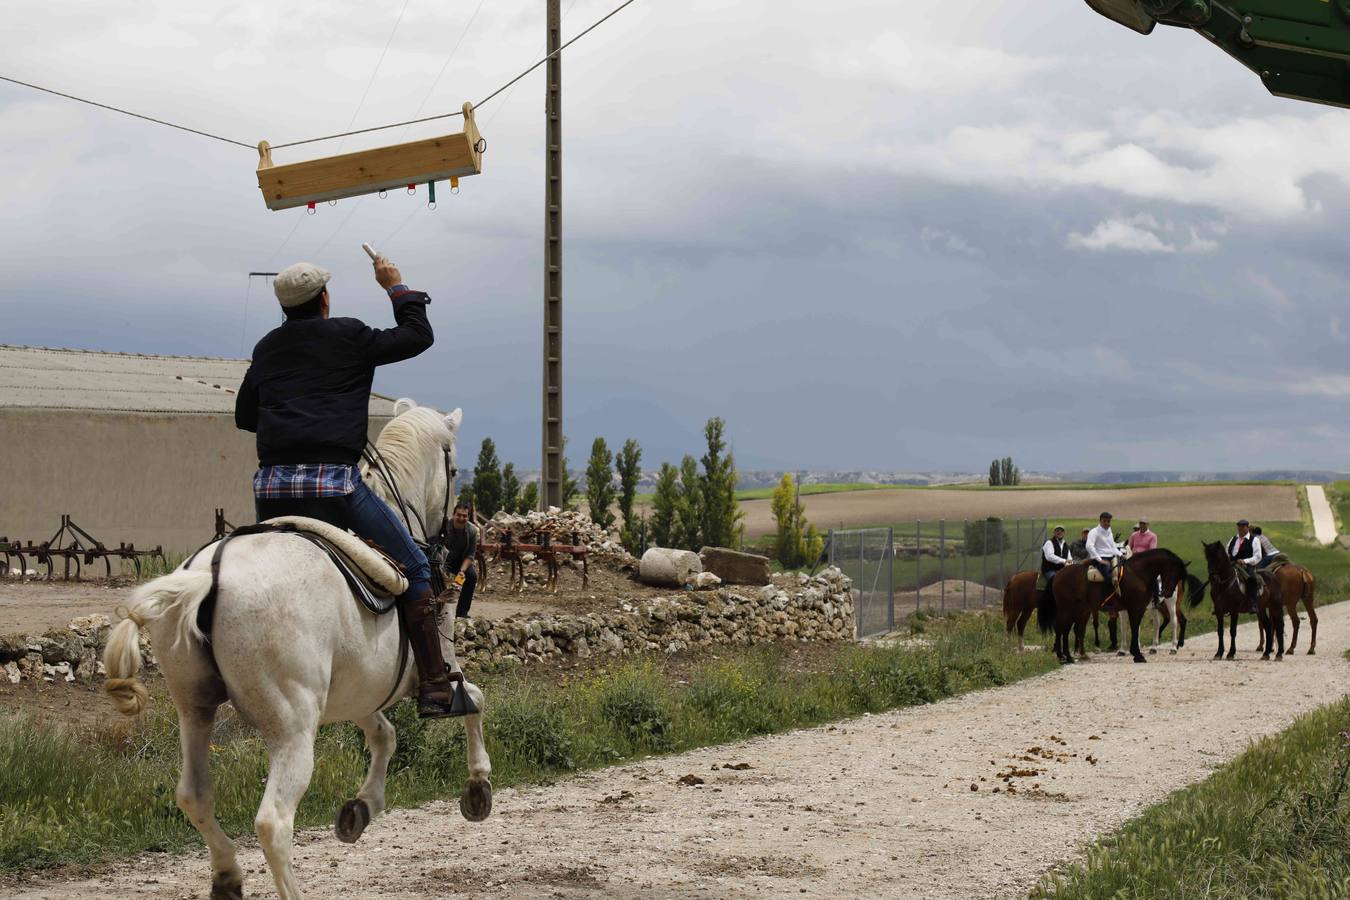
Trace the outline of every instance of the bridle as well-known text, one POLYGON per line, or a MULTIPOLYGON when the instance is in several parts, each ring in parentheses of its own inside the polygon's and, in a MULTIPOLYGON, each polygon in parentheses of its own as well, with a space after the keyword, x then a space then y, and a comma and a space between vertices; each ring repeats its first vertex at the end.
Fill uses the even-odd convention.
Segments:
POLYGON ((431 565, 431 576, 433 592, 438 596, 443 593, 446 587, 442 570, 441 560, 448 554, 450 501, 453 491, 453 480, 458 474, 458 469, 451 465, 451 450, 442 446, 442 452, 446 483, 441 521, 437 532, 432 536, 420 512, 404 500, 381 452, 376 445, 367 438, 367 447, 363 454, 369 468, 378 474, 394 500, 414 542, 423 552, 431 565), (415 530, 413 526, 414 519, 419 527, 415 530))

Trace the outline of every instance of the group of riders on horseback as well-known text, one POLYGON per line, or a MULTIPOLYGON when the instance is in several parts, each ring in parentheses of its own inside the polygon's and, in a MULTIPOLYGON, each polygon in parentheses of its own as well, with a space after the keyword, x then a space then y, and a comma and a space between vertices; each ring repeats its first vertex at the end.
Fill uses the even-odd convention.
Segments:
MULTIPOLYGON (((1157 534, 1151 530, 1148 518, 1141 517, 1129 538, 1122 544, 1117 544, 1112 528, 1113 514, 1103 511, 1095 528, 1084 528, 1079 540, 1066 545, 1064 526, 1056 526, 1041 550, 1041 576, 1036 587, 1043 592, 1051 591, 1054 577, 1067 566, 1079 561, 1087 561, 1100 575, 1105 584, 1114 585, 1119 567, 1129 556, 1158 548, 1157 534)), ((1249 606, 1248 612, 1255 612, 1262 588, 1261 572, 1290 562, 1288 556, 1277 549, 1259 526, 1253 528, 1246 518, 1236 522, 1236 532, 1227 545, 1227 553, 1245 590, 1249 606)), ((1114 612, 1117 593, 1112 591, 1102 606, 1103 611, 1114 612)), ((1153 587, 1155 603, 1162 599, 1160 582, 1155 581, 1153 587)))

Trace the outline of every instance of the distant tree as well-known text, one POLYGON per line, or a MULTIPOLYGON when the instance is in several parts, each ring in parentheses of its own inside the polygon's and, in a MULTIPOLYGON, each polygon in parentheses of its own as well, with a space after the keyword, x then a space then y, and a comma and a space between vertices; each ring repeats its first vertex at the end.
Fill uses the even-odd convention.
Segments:
POLYGON ((990 517, 986 519, 967 521, 964 530, 964 551, 967 556, 984 556, 999 553, 1006 548, 1011 548, 1012 543, 1009 539, 1002 520, 996 517, 990 517))
POLYGON ((679 502, 679 472, 672 464, 663 462, 660 469, 653 499, 653 513, 651 521, 651 534, 654 545, 668 548, 675 547, 673 540, 675 526, 676 508, 679 502))
POLYGON ((536 481, 530 481, 523 486, 517 507, 517 513, 524 515, 539 508, 539 483, 536 481))
POLYGON ((491 518, 501 508, 502 496, 502 474, 494 443, 491 438, 484 438, 474 470, 472 492, 477 512, 487 518, 491 518))
POLYGON ((560 487, 561 501, 561 508, 565 510, 576 510, 576 498, 579 492, 577 482, 571 475, 569 471, 569 464, 566 452, 567 438, 563 437, 563 454, 561 460, 561 483, 560 487))
POLYGON ((641 450, 635 439, 628 439, 618 455, 615 464, 620 483, 618 503, 623 521, 621 540, 631 552, 636 552, 639 543, 640 527, 640 518, 634 515, 634 506, 638 483, 641 476, 640 464, 641 460, 641 450))
POLYGON ((517 515, 520 511, 520 494, 521 484, 515 472, 513 463, 506 463, 502 470, 502 492, 501 509, 509 513, 517 515))
POLYGON ((988 482, 990 486, 1000 486, 1002 482, 1002 474, 1000 460, 993 460, 990 464, 988 482))
POLYGON ((612 468, 613 456, 603 437, 596 437, 593 443, 591 454, 586 472, 586 495, 592 521, 606 529, 613 525, 615 517, 611 507, 615 499, 612 468))
POLYGON ((737 504, 735 494, 737 478, 733 454, 726 453, 725 422, 718 416, 708 420, 705 426, 707 452, 702 458, 703 471, 701 488, 702 502, 701 540, 703 545, 728 547, 733 546, 742 514, 737 504))
POLYGON ((675 511, 675 521, 672 534, 672 546, 697 552, 703 546, 701 525, 702 527, 704 504, 703 487, 698 468, 698 463, 692 455, 686 455, 682 461, 680 469, 680 482, 675 511))
POLYGON ((775 556, 785 568, 797 568, 815 561, 823 550, 823 539, 814 527, 807 522, 791 475, 785 472, 772 496, 771 507, 776 524, 775 545, 775 556))
POLYGON ((468 504, 472 506, 474 503, 474 494, 472 481, 461 486, 457 492, 456 502, 468 504))
POLYGON ((1011 486, 1013 483, 1013 463, 1011 457, 1006 457, 1001 460, 1001 477, 1000 484, 1004 486, 1011 486))

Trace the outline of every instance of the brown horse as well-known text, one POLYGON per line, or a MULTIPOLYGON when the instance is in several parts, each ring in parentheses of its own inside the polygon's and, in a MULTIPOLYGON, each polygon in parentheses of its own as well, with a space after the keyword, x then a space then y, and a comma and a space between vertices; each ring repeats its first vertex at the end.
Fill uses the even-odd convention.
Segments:
POLYGON ((1024 650, 1024 632, 1027 624, 1037 605, 1037 595, 1036 584, 1039 574, 1034 571, 1023 571, 1014 574, 1005 587, 1003 594, 1003 614, 1009 640, 1015 627, 1017 631, 1019 652, 1024 650))
MULTIPOLYGON (((1124 610, 1128 615, 1131 628, 1130 651, 1135 663, 1147 662, 1139 646, 1139 628, 1144 614, 1153 598, 1153 586, 1160 578, 1164 596, 1177 592, 1180 601, 1188 587, 1191 591, 1202 591, 1201 581, 1187 572, 1187 564, 1174 553, 1164 548, 1137 553, 1123 564, 1123 573, 1115 589, 1117 610, 1124 610)), ((1043 632, 1056 630, 1055 653, 1062 663, 1073 663, 1073 658, 1068 652, 1068 632, 1072 628, 1080 648, 1089 615, 1100 607, 1112 590, 1110 585, 1088 581, 1089 563, 1079 562, 1061 570, 1052 583, 1053 590, 1041 598, 1038 608, 1038 625, 1043 632)))
MULTIPOLYGON (((1246 588, 1238 576, 1236 566, 1221 542, 1202 542, 1209 573, 1208 581, 1217 622, 1218 644, 1214 659, 1234 659, 1237 651, 1236 632, 1240 615, 1249 611, 1249 601, 1246 588), (1229 618, 1229 651, 1224 655, 1223 626, 1225 617, 1229 618)), ((1274 587, 1274 575, 1264 571, 1260 576, 1261 588, 1257 603, 1257 614, 1262 636, 1263 659, 1270 660, 1271 642, 1278 641, 1277 661, 1284 658, 1284 620, 1279 598, 1274 587)), ((1198 606, 1203 599, 1203 589, 1192 594, 1191 607, 1198 606)))
MULTIPOLYGON (((1315 655, 1317 624, 1318 620, 1315 608, 1315 577, 1304 567, 1289 562, 1268 573, 1274 595, 1276 612, 1272 615, 1283 615, 1279 611, 1280 605, 1287 612, 1292 623, 1292 637, 1286 652, 1293 654, 1297 645, 1300 627, 1300 619, 1296 609, 1301 600, 1308 615, 1311 631, 1308 655, 1315 655)), ((1262 627, 1262 641, 1257 649, 1269 655, 1269 629, 1262 627)))

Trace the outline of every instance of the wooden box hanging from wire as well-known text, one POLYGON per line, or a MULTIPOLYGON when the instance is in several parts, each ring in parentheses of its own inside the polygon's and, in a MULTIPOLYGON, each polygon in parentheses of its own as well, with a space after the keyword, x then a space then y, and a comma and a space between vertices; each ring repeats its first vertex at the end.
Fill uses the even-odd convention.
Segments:
POLYGON ((459 133, 284 165, 273 165, 270 146, 265 140, 259 144, 258 182, 268 209, 277 210, 306 206, 318 202, 348 198, 406 186, 431 183, 480 173, 485 146, 474 120, 472 103, 463 104, 464 131, 459 133))

